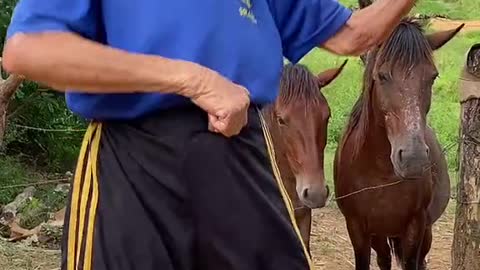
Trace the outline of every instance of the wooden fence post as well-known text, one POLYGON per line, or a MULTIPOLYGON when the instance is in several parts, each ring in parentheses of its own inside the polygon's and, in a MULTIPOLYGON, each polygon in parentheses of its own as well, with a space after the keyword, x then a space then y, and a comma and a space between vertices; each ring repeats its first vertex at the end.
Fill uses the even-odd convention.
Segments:
POLYGON ((459 147, 460 167, 460 178, 457 197, 457 203, 454 234, 454 238, 452 246, 452 270, 480 270, 480 43, 471 47, 467 55, 467 60, 460 81, 461 123, 461 127, 459 147))

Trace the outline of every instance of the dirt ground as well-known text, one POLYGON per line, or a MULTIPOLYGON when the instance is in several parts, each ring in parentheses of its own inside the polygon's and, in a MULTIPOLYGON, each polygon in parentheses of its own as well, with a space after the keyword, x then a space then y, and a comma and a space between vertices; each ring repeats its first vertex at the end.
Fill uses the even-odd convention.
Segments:
POLYGON ((462 32, 476 31, 480 31, 480 20, 473 21, 451 20, 440 18, 435 18, 430 20, 431 25, 434 29, 439 31, 443 30, 447 30, 455 28, 459 26, 463 23, 466 25, 462 28, 462 32))
MULTIPOLYGON (((337 207, 332 205, 324 209, 315 211, 313 223, 311 246, 313 259, 317 270, 347 270, 354 269, 354 261, 353 252, 347 232, 343 216, 339 211, 337 207)), ((442 270, 447 270, 451 268, 450 253, 453 237, 454 216, 455 210, 451 204, 450 206, 441 218, 436 223, 434 227, 432 247, 428 257, 429 269, 442 270)), ((372 270, 379 270, 376 265, 375 252, 372 251, 371 263, 372 265, 372 270)), ((394 270, 401 270, 395 264, 394 270)))
MULTIPOLYGON (((332 204, 326 208, 315 211, 314 215, 311 248, 316 270, 347 270, 354 269, 354 263, 353 254, 349 239, 347 234, 343 217, 336 206, 332 204)), ((59 270, 59 251, 33 248, 23 244, 13 244, 0 240, 0 269, 17 270, 59 270)), ((452 242, 453 232, 454 211, 453 207, 449 207, 442 218, 437 222, 434 228, 434 241, 429 258, 430 269, 441 270, 445 270, 450 269, 450 250, 452 242)), ((375 263, 374 251, 372 254, 372 270, 377 270, 375 263)), ((396 270, 400 268, 393 268, 396 270)))

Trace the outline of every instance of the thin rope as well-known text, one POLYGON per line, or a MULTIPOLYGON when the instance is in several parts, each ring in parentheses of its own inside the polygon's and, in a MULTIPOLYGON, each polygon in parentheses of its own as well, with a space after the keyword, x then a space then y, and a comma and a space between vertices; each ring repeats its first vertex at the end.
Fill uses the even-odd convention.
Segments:
MULTIPOLYGON (((403 180, 398 180, 398 181, 386 184, 368 187, 352 192, 342 196, 333 198, 333 193, 327 201, 328 202, 335 201, 339 201, 350 197, 367 191, 380 189, 392 186, 395 186, 405 181, 403 180)), ((457 141, 448 145, 442 149, 442 153, 444 154, 450 150, 458 143, 464 141, 459 139, 457 141)), ((294 212, 295 211, 308 208, 304 205, 294 208, 294 212)), ((433 164, 427 168, 425 169, 430 169, 435 165, 433 164)), ((478 203, 480 202, 466 202, 474 204, 478 203)), ((458 183, 457 181, 457 185, 458 187, 458 183)))
POLYGON ((0 186, 0 190, 10 189, 12 188, 23 187, 36 186, 49 184, 56 183, 61 183, 70 180, 69 178, 63 178, 61 179, 50 180, 35 182, 33 183, 19 184, 4 186, 0 186))
POLYGON ((404 180, 401 180, 391 183, 380 185, 369 187, 364 188, 354 192, 338 197, 337 197, 332 200, 336 201, 344 199, 352 196, 366 191, 379 189, 383 188, 397 185, 403 182, 404 182, 404 180))
POLYGON ((14 126, 21 128, 38 131, 47 132, 84 132, 87 130, 85 129, 49 129, 34 127, 17 124, 14 124, 14 126))

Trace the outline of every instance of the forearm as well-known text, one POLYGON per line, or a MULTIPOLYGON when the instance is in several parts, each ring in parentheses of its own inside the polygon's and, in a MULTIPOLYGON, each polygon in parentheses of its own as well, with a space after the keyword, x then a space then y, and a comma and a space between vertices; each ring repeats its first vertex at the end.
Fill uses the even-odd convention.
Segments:
POLYGON ((394 29, 401 20, 411 9, 415 5, 415 0, 378 0, 369 6, 354 12, 344 27, 335 35, 320 46, 334 53, 342 55, 358 55, 383 41, 394 29))
POLYGON ((134 54, 102 45, 69 33, 50 33, 46 34, 20 34, 9 39, 4 49, 3 60, 5 69, 12 73, 21 74, 28 78, 48 85, 60 91, 68 89, 80 89, 84 92, 95 93, 128 93, 142 91, 151 92, 174 93, 189 96, 193 95, 195 81, 202 77, 203 68, 195 64, 188 62, 141 54, 134 54))

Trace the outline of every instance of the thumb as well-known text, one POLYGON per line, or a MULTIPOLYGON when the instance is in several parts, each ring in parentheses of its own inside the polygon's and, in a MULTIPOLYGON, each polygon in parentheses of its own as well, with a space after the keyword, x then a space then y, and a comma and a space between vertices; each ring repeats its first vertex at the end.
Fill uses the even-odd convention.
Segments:
POLYGON ((220 122, 216 116, 209 114, 208 115, 208 129, 213 132, 219 132, 218 125, 219 127, 219 122, 220 122))

